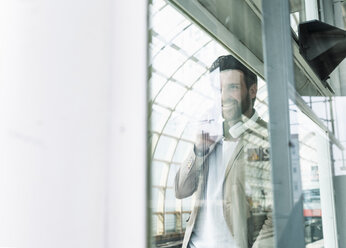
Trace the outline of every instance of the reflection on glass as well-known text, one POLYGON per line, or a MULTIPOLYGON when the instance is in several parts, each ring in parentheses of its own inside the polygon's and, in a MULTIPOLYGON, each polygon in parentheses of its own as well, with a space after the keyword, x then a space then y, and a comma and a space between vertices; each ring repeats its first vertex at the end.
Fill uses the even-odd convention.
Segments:
MULTIPOLYGON (((346 98, 344 97, 334 97, 333 99, 334 113, 335 132, 340 142, 343 147, 346 147, 346 110, 345 105, 346 107, 346 98)), ((333 147, 334 170, 336 176, 339 176, 346 175, 346 163, 345 158, 344 149, 342 149, 338 146, 334 144, 333 147)), ((345 4, 345 8, 346 10, 346 6, 345 4)))
POLYGON ((298 164, 300 164, 301 182, 301 186, 303 197, 303 212, 305 223, 305 242, 308 248, 313 244, 323 246, 324 242, 324 232, 333 230, 335 226, 333 207, 334 197, 333 199, 332 179, 329 138, 326 132, 322 129, 298 109, 292 102, 290 106, 291 118, 291 127, 292 139, 291 137, 292 146, 299 151, 298 156, 292 156, 293 162, 296 158, 298 164))
MULTIPOLYGON (((210 67, 215 59, 231 52, 226 50, 211 37, 164 1, 160 0, 151 0, 150 50, 149 110, 152 182, 151 203, 153 244, 157 247, 173 247, 206 245, 222 247, 226 242, 228 247, 250 247, 264 237, 269 237, 263 247, 272 247, 272 197, 271 170, 269 158, 270 150, 266 123, 269 119, 268 106, 268 95, 266 83, 257 77, 257 91, 251 93, 249 86, 228 85, 238 80, 223 80, 229 77, 219 68, 210 73, 210 67), (226 111, 233 108, 234 101, 228 101, 228 97, 238 90, 243 93, 237 99, 241 106, 238 110, 243 116, 232 123, 228 121, 236 111, 226 111), (179 187, 180 174, 186 166, 190 170, 197 167, 193 180, 180 180, 187 184, 187 193, 179 187), (231 139, 228 135, 231 129, 241 136, 231 139), (256 96, 254 112, 246 113, 256 96), (216 222, 210 220, 219 220, 217 232, 207 228, 214 227, 216 222), (257 115, 264 121, 258 123, 257 115), (217 184, 222 177, 222 186, 217 184), (218 243, 208 243, 215 239, 218 243)), ((340 97, 322 96, 326 92, 312 83, 312 75, 305 60, 299 55, 298 45, 294 43, 295 94, 301 94, 302 100, 290 102, 291 137, 290 142, 292 173, 292 190, 294 203, 303 199, 303 213, 305 224, 305 239, 306 247, 332 246, 338 238, 330 236, 336 229, 332 173, 336 176, 346 175, 346 166, 342 144, 346 148, 345 122, 345 101, 342 95, 342 81, 337 91, 340 97), (332 132, 340 142, 329 137, 332 132)), ((213 1, 197 0, 209 12, 228 30, 252 53, 261 61, 262 51, 260 32, 261 0, 221 2, 215 5, 213 1), (246 5, 246 14, 239 8, 246 5), (247 19, 240 22, 237 17, 247 19)), ((313 19, 319 19, 323 12, 322 6, 317 6, 318 1, 302 0, 290 0, 290 9, 291 27, 297 36, 299 23, 313 19)), ((238 78, 243 77, 244 71, 238 69, 238 78)), ((340 197, 339 207, 343 205, 340 197)))
POLYGON ((150 110, 150 126, 152 186, 151 201, 153 243, 155 247, 193 247, 201 242, 212 247, 250 247, 254 244, 273 248, 271 175, 267 124, 268 118, 268 108, 266 84, 242 64, 239 68, 221 68, 217 65, 210 74, 210 65, 221 55, 230 54, 226 50, 207 35, 195 25, 188 21, 170 6, 161 1, 152 1, 152 41, 150 45, 151 53, 151 75, 149 88, 150 110), (189 167, 188 162, 192 155, 198 160, 195 148, 200 144, 198 140, 203 132, 201 143, 205 149, 208 145, 209 155, 203 154, 209 161, 193 167, 208 166, 208 170, 199 170, 195 177, 191 177, 193 182, 198 182, 195 189, 182 197, 177 176, 184 170, 189 167), (170 18, 169 22, 163 20, 163 13, 168 13, 170 18), (207 136, 213 140, 211 145, 206 140, 207 136), (230 128, 235 136, 230 135, 230 128), (209 178, 203 177, 207 174, 209 178))

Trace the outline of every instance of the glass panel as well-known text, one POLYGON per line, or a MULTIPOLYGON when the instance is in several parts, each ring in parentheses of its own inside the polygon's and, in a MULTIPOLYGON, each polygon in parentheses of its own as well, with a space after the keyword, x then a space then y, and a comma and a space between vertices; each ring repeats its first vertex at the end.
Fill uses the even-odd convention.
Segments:
POLYGON ((209 42, 200 50, 193 56, 198 59, 200 63, 206 66, 208 66, 212 64, 214 60, 215 57, 218 57, 223 55, 227 53, 223 47, 214 42, 209 42))
POLYGON ((174 78, 175 79, 189 87, 191 87, 193 83, 195 83, 200 76, 206 71, 206 68, 198 64, 194 61, 189 60, 175 73, 174 78))
MULTIPOLYGON (((325 37, 325 30, 321 29, 322 22, 314 29, 319 38, 310 32, 308 36, 313 42, 309 44, 303 44, 300 36, 296 45, 300 49, 300 53, 294 51, 293 55, 296 60, 303 56, 307 64, 302 66, 303 62, 296 62, 295 73, 295 89, 291 92, 296 95, 290 104, 290 112, 292 141, 296 142, 295 146, 299 149, 299 157, 295 157, 300 167, 302 192, 303 196, 303 212, 305 223, 305 239, 306 247, 320 246, 325 247, 336 247, 338 242, 337 231, 337 207, 340 196, 334 187, 339 184, 340 180, 333 176, 342 175, 344 162, 341 136, 336 127, 346 121, 336 118, 341 110, 337 110, 337 99, 330 90, 324 91, 314 85, 323 84, 333 86, 340 79, 336 71, 325 77, 321 76, 320 72, 334 63, 334 57, 338 57, 339 53, 333 53, 332 49, 323 54, 323 60, 319 59, 322 53, 321 47, 327 45, 320 37, 325 37), (312 50, 315 50, 314 59, 308 57, 312 50), (318 79, 312 83, 311 74, 318 79), (310 76, 306 71, 311 70, 310 76), (337 183, 333 182, 335 178, 337 183)), ((301 1, 301 9, 297 11, 295 21, 291 13, 291 25, 295 31, 298 24, 308 20, 321 19, 327 20, 330 16, 327 9, 323 9, 326 5, 322 2, 304 0, 306 1, 301 1)), ((341 94, 336 89, 335 94, 341 94)))
POLYGON ((154 58, 155 56, 159 51, 165 47, 165 43, 159 39, 160 38, 153 35, 152 38, 152 43, 150 45, 151 50, 153 55, 154 58))
POLYGON ((176 202, 175 193, 173 189, 166 189, 165 202, 165 212, 174 212, 176 208, 176 202))
MULTIPOLYGON (((254 69, 248 66, 246 53, 235 55, 232 51, 227 50, 198 26, 189 21, 170 5, 162 4, 153 8, 154 13, 151 18, 151 33, 153 38, 150 47, 151 77, 149 83, 150 107, 149 112, 151 135, 155 135, 152 142, 158 141, 153 147, 151 158, 152 184, 152 215, 156 217, 152 224, 157 226, 153 229, 155 237, 153 247, 181 247, 185 231, 190 246, 221 247, 273 247, 274 236, 272 221, 273 202, 271 180, 270 151, 267 125, 268 117, 267 84, 254 73, 254 69)), ((245 41, 250 37, 246 35, 241 38, 245 41)), ((255 39, 250 44, 257 43, 255 39)), ((261 46, 257 51, 261 52, 261 46)), ((239 27, 235 29, 241 31, 239 27)))
POLYGON ((187 157, 188 153, 188 152, 192 150, 192 146, 194 146, 190 143, 184 142, 185 141, 180 141, 178 145, 172 160, 173 162, 182 163, 185 158, 187 157))
POLYGON ((178 171, 180 167, 181 166, 179 166, 175 164, 171 164, 169 173, 167 181, 167 187, 170 187, 174 189, 174 182, 175 176, 178 171))
POLYGON ((156 132, 160 133, 165 125, 169 117, 170 113, 171 112, 167 109, 154 104, 152 108, 151 115, 151 119, 153 120, 151 126, 151 130, 156 132))
MULTIPOLYGON (((346 166, 344 152, 346 145, 346 111, 345 62, 341 63, 337 70, 324 78, 319 78, 320 69, 314 69, 314 62, 329 66, 334 58, 339 58, 341 49, 325 49, 323 59, 310 61, 304 49, 321 49, 327 44, 303 45, 298 33, 299 24, 314 19, 331 20, 344 30, 346 17, 344 3, 335 1, 326 9, 327 1, 307 0, 289 0, 290 8, 289 18, 292 31, 293 63, 294 79, 286 76, 291 73, 289 68, 280 68, 281 64, 277 63, 283 78, 287 79, 288 90, 284 87, 269 96, 263 70, 275 65, 265 65, 262 44, 262 4, 261 0, 231 1, 172 1, 152 0, 150 6, 150 41, 149 117, 150 127, 149 142, 151 147, 152 191, 151 208, 154 222, 155 247, 181 247, 184 231, 189 235, 186 239, 190 247, 202 245, 212 247, 274 247, 272 216, 273 206, 272 186, 276 192, 284 192, 288 197, 278 196, 277 203, 288 203, 276 209, 282 217, 288 216, 285 223, 297 228, 301 235, 305 234, 305 247, 336 247, 337 240, 346 240, 341 230, 346 227, 344 213, 346 198, 343 193, 346 186, 346 166), (268 108, 274 109, 278 103, 289 99, 279 99, 270 105, 268 99, 283 91, 290 95, 289 108, 277 114, 284 122, 288 114, 290 119, 286 121, 287 135, 273 135, 276 123, 272 120, 271 139, 274 145, 270 147, 267 123, 270 122, 268 108), (281 138, 285 138, 282 160, 287 166, 288 186, 278 184, 272 185, 270 155, 274 159, 278 153, 269 155, 281 138), (225 59, 216 60, 221 56, 231 54, 233 63, 225 59), (336 224, 342 227, 337 232, 336 224), (335 212, 341 217, 335 219, 335 212), (304 229, 300 224, 304 220, 304 229)), ((276 56, 285 58, 290 50, 281 49, 276 56)), ((272 168, 281 168, 279 160, 272 168)), ((274 180, 280 176, 276 172, 274 180)))
POLYGON ((153 187, 152 190, 152 196, 151 207, 153 212, 159 211, 158 210, 159 196, 159 193, 160 189, 153 187))
POLYGON ((150 99, 153 100, 155 99, 157 95, 163 87, 164 85, 168 80, 168 79, 156 72, 152 72, 153 83, 151 84, 150 85, 150 91, 149 89, 150 95, 150 99))
POLYGON ((179 52, 177 54, 177 50, 171 47, 165 47, 165 48, 161 50, 152 62, 152 66, 153 68, 161 73, 166 76, 170 76, 171 75, 179 69, 182 64, 186 59, 186 58, 183 54, 179 52), (170 58, 174 57, 175 59, 173 60, 170 58))
MULTIPOLYGON (((188 25, 190 24, 186 19, 175 10, 167 4, 166 6, 162 8, 154 15, 152 17, 151 21, 152 25, 152 29, 162 37, 167 42, 169 41, 184 29, 188 25)), ((156 5, 156 1, 155 1, 152 6, 156 5)))
POLYGON ((165 232, 168 233, 174 232, 176 227, 176 216, 172 214, 166 214, 165 217, 165 232))
POLYGON ((194 25, 191 25, 187 28, 181 33, 173 40, 173 43, 185 52, 186 52, 188 56, 190 56, 197 52, 200 49, 206 45, 206 43, 210 41, 210 37, 209 37, 203 33, 204 32, 194 25))
POLYGON ((166 165, 166 164, 161 162, 155 161, 153 161, 152 164, 153 171, 152 176, 152 184, 156 186, 162 185, 161 184, 161 182, 164 175, 163 174, 164 168, 166 165))
POLYGON ((181 114, 177 114, 177 112, 173 112, 171 117, 169 119, 165 126, 163 133, 165 134, 179 138, 184 130, 184 129, 186 125, 185 121, 182 119, 181 114))
MULTIPOLYGON (((180 103, 178 104, 176 109, 188 117, 197 121, 201 117, 202 113, 199 110, 201 106, 205 106, 205 110, 206 109, 210 108, 213 104, 212 100, 208 99, 204 96, 198 93, 192 92, 194 91, 188 91, 180 103)), ((207 93, 206 91, 205 94, 207 93)))
POLYGON ((161 135, 161 136, 158 143, 156 147, 156 152, 155 150, 154 158, 167 161, 170 161, 174 152, 177 141, 174 139, 161 135))
POLYGON ((185 88, 181 86, 176 83, 169 81, 163 88, 162 90, 156 99, 156 102, 164 106, 169 107, 174 107, 182 97, 186 90, 185 88))
MULTIPOLYGON (((344 77, 340 72, 346 68, 342 63, 336 69, 332 69, 327 76, 320 73, 336 65, 334 58, 342 55, 334 50, 335 45, 327 45, 323 37, 326 37, 327 29, 321 28, 324 23, 319 23, 307 36, 312 43, 303 43, 301 37, 297 37, 297 44, 293 44, 299 48, 300 52, 294 51, 293 55, 295 59, 295 89, 291 92, 297 96, 293 97, 290 105, 291 133, 296 141, 296 145, 299 149, 299 160, 303 197, 303 212, 305 223, 305 239, 306 247, 320 246, 329 247, 336 247, 339 239, 339 246, 341 238, 337 236, 339 226, 338 222, 342 218, 345 205, 341 204, 343 198, 341 193, 344 181, 336 177, 346 174, 343 150, 343 140, 342 135, 337 128, 342 126, 342 133, 345 126, 344 112, 341 106, 345 106, 342 101, 344 93, 339 90, 344 87, 340 80, 344 81, 344 77), (319 84, 326 85, 326 92, 323 87, 315 87, 319 84), (323 51, 320 48, 324 46, 330 46, 323 51), (311 57, 311 51, 315 51, 314 58, 311 57), (316 77, 316 80, 311 80, 311 77, 316 77), (304 62, 300 57, 304 57, 304 62), (310 75, 306 72, 310 70, 310 75), (328 85, 333 89, 331 91, 328 85), (321 58, 323 52, 323 60, 321 58)), ((302 0, 296 2, 296 6, 301 5, 300 10, 298 6, 295 13, 291 12, 291 25, 294 31, 297 31, 299 23, 316 19, 321 19, 328 23, 329 18, 337 18, 332 16, 328 4, 324 2, 302 0)), ((334 11, 339 11, 337 6, 334 6, 334 11)), ((344 26, 339 26, 342 30, 344 26)), ((346 236, 341 239, 346 240, 346 236)), ((327 42, 336 42, 330 40, 327 42)))
MULTIPOLYGON (((292 102, 290 107, 291 117, 291 141, 298 152, 296 156, 292 156, 293 165, 297 164, 293 169, 293 173, 296 173, 298 177, 300 172, 295 169, 300 167, 301 181, 301 185, 296 186, 297 192, 301 187, 303 195, 303 212, 305 223, 305 241, 306 245, 316 242, 320 240, 319 244, 323 245, 323 235, 321 197, 322 186, 326 191, 332 186, 328 184, 328 177, 327 182, 321 180, 321 172, 330 169, 330 163, 328 155, 329 145, 327 136, 315 123, 300 111, 292 102)), ((300 195, 299 191, 296 195, 300 195)), ((327 207, 324 211, 328 211, 327 207)))

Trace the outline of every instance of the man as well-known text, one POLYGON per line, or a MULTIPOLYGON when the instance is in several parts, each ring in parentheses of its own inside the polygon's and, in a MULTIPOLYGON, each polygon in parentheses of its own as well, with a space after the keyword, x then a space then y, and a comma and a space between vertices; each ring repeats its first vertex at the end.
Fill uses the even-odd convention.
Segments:
POLYGON ((231 55, 218 57, 211 67, 210 72, 219 70, 220 78, 222 116, 224 120, 223 129, 223 135, 219 137, 212 136, 205 132, 199 134, 193 150, 176 174, 175 183, 176 197, 180 199, 191 196, 194 192, 196 196, 195 204, 188 222, 183 243, 183 248, 238 247, 242 248, 255 247, 273 247, 273 233, 271 215, 270 169, 268 159, 264 154, 268 154, 268 145, 266 129, 266 123, 259 118, 253 107, 257 92, 257 76, 231 55))

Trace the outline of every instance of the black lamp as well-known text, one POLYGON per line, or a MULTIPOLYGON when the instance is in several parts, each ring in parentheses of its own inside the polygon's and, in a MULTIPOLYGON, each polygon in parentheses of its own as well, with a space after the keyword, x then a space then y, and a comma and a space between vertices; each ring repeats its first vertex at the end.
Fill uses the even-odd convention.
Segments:
POLYGON ((299 24, 298 30, 299 34, 299 42, 300 52, 314 71, 319 77, 325 85, 330 90, 334 93, 332 89, 326 81, 329 77, 330 73, 341 63, 346 56, 346 31, 325 23, 315 20, 299 24))

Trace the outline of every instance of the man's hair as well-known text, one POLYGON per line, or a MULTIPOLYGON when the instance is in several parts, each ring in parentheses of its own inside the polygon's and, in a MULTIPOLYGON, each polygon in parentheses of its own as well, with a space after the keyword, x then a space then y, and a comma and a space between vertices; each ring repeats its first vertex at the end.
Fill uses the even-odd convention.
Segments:
POLYGON ((229 70, 239 70, 243 72, 244 76, 244 78, 247 89, 253 84, 257 83, 257 79, 256 75, 240 62, 235 58, 231 55, 224 55, 226 56, 221 56, 216 59, 213 63, 209 70, 211 72, 218 68, 219 68, 220 72, 222 71, 229 70))

